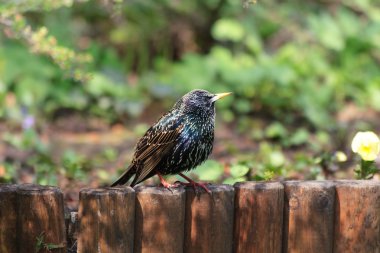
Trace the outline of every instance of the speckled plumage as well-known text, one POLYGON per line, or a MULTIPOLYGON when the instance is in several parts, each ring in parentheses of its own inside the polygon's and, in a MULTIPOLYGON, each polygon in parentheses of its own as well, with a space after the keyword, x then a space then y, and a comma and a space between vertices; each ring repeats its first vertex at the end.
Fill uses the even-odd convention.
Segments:
MULTIPOLYGON (((125 184, 134 174, 135 176, 130 186, 133 186, 149 178, 158 173, 165 175, 171 174, 175 174, 192 169, 206 160, 211 153, 213 148, 214 134, 215 108, 214 103, 219 98, 217 94, 212 94, 204 90, 193 90, 185 95, 177 101, 171 110, 165 114, 151 127, 147 131, 143 137, 138 141, 132 162, 125 172, 121 176, 112 186, 121 185, 125 184)), ((226 96, 225 93, 219 97, 226 96)))

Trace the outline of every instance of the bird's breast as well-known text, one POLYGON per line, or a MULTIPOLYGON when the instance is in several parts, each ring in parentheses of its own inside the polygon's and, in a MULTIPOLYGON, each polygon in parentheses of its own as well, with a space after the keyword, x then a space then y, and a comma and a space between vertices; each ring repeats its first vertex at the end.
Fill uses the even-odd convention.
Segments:
POLYGON ((213 124, 204 125, 186 124, 179 138, 179 142, 174 149, 173 153, 174 159, 171 160, 171 166, 174 166, 176 170, 187 170, 191 169, 195 167, 207 159, 207 158, 212 151, 213 146, 214 134, 214 129, 213 124))

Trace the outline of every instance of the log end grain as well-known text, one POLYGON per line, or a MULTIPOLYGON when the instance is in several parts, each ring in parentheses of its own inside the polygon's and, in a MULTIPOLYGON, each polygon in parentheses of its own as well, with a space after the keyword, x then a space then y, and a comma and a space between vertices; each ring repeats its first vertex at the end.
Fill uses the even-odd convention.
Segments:
POLYGON ((201 191, 195 192, 193 188, 187 186, 186 193, 186 207, 185 230, 185 245, 184 252, 190 253, 194 252, 232 252, 233 227, 234 211, 234 188, 230 185, 211 185, 207 187, 211 190, 211 194, 201 191))
POLYGON ((80 222, 79 228, 80 234, 78 238, 78 252, 133 252, 134 234, 135 202, 135 191, 130 187, 107 187, 93 189, 89 188, 80 190, 80 201, 78 215, 80 222))
POLYGON ((18 246, 17 237, 17 189, 17 185, 9 184, 0 184, 0 246, 0 251, 6 253, 17 252, 17 244, 18 246))
POLYGON ((284 226, 284 230, 283 247, 286 252, 332 252, 333 247, 334 223, 335 183, 327 181, 284 181, 285 191, 284 226))
POLYGON ((60 189, 56 187, 25 184, 17 187, 17 230, 18 240, 22 242, 19 246, 19 252, 29 252, 31 248, 35 249, 39 249, 39 252, 50 252, 49 247, 54 247, 54 252, 66 252, 66 238, 64 218, 64 212, 63 195, 60 189))
POLYGON ((254 253, 269 252, 281 252, 282 240, 283 211, 284 201, 284 188, 282 184, 277 182, 244 182, 235 184, 235 216, 234 239, 234 252, 250 252, 254 253))
POLYGON ((372 180, 340 180, 336 182, 335 234, 334 252, 374 252, 380 252, 380 182, 372 180))
POLYGON ((135 245, 134 252, 183 252, 184 228, 185 206, 185 189, 182 187, 170 189, 171 191, 163 187, 140 186, 135 187, 136 195, 136 206, 135 245))

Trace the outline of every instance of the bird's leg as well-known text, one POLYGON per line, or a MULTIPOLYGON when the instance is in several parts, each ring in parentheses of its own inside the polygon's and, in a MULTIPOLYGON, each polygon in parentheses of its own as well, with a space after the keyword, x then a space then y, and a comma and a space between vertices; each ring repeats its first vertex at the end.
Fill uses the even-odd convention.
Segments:
POLYGON ((157 174, 163 187, 169 189, 171 192, 171 188, 172 188, 175 186, 171 184, 167 182, 166 182, 162 175, 158 172, 155 174, 157 174))
POLYGON ((209 194, 211 194, 211 191, 207 188, 208 187, 205 185, 209 183, 198 183, 194 181, 185 175, 181 173, 178 173, 178 175, 179 175, 188 181, 190 183, 179 182, 180 184, 188 186, 192 186, 195 192, 197 192, 197 188, 196 188, 197 186, 202 188, 209 194))

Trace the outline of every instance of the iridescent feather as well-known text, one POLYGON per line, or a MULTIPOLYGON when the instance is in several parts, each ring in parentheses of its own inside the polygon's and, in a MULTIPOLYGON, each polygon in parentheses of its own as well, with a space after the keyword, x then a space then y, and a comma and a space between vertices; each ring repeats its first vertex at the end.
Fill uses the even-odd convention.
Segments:
POLYGON ((127 183, 132 176, 136 175, 130 185, 133 186, 159 173, 163 175, 174 174, 193 169, 206 160, 211 153, 213 148, 214 134, 215 108, 214 104, 216 100, 229 94, 226 93, 220 94, 212 94, 204 90, 193 90, 185 95, 175 103, 174 107, 160 118, 153 126, 149 128, 142 138, 138 141, 132 162, 128 168, 112 186, 121 185, 127 183))

